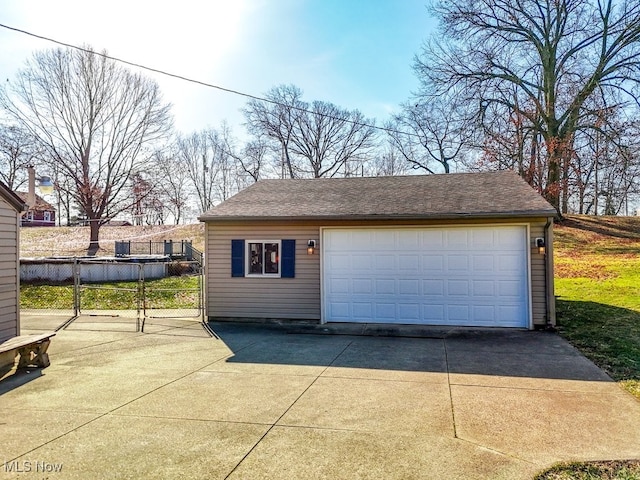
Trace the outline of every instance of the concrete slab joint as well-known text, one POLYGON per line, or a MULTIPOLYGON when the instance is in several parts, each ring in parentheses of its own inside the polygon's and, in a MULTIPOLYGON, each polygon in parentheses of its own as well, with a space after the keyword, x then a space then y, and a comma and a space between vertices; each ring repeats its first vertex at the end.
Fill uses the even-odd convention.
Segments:
MULTIPOLYGON (((4 465, 21 466, 37 461, 63 465, 63 478, 101 478, 105 472, 133 478, 367 478, 528 479, 556 461, 640 457, 640 403, 620 389, 601 371, 556 335, 542 332, 461 330, 413 332, 412 338, 323 333, 262 325, 209 324, 218 338, 212 338, 194 320, 164 319, 149 323, 145 335, 103 328, 94 320, 59 332, 49 351, 53 361, 47 370, 5 377, 0 383, 0 404, 5 412, 3 429, 8 440, 4 465)), ((39 325, 23 320, 30 333, 37 333, 39 325)))

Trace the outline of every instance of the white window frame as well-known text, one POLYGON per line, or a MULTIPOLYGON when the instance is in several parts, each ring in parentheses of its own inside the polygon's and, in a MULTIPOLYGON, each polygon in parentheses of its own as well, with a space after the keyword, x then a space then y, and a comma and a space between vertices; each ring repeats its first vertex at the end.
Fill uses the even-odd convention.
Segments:
POLYGON ((27 212, 27 216, 26 220, 30 222, 33 222, 35 217, 34 216, 34 211, 32 210, 30 210, 27 212))
MULTIPOLYGON (((249 239, 245 241, 245 277, 272 278, 280 278, 282 271, 282 249, 281 240, 249 239), (278 256, 277 260, 278 268, 278 273, 251 273, 250 270, 251 253, 249 245, 259 243, 263 245, 263 256, 264 254, 264 244, 278 244, 278 256)), ((264 260, 263 262, 263 271, 264 269, 264 260)))
POLYGON ((43 214, 43 221, 47 222, 51 222, 51 212, 49 211, 44 211, 43 214))

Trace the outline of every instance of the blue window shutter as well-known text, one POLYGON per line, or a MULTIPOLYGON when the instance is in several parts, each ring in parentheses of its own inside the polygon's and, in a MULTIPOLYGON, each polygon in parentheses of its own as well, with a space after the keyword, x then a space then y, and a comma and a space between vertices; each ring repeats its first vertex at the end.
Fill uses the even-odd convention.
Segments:
POLYGON ((244 259, 245 253, 245 241, 240 239, 235 239, 231 241, 231 277, 244 277, 245 273, 244 272, 245 263, 244 259))
POLYGON ((282 240, 281 243, 282 250, 281 255, 281 278, 295 278, 295 240, 282 240))

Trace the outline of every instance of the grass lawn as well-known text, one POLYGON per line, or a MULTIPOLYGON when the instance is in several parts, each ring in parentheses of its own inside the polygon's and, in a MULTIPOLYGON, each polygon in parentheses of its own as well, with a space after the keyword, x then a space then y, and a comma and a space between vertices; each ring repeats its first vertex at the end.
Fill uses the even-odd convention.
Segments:
POLYGON ((613 461, 609 462, 595 462, 573 463, 563 464, 557 465, 536 476, 533 480, 636 480, 640 479, 640 461, 613 461))
MULTIPOLYGON (((604 370, 625 389, 640 400, 640 217, 602 217, 568 216, 554 227, 555 292, 557 297, 557 324, 559 333, 596 364, 604 370)), ((537 475, 534 480, 640 480, 640 459, 625 461, 613 461, 570 463, 557 465, 537 475)))
MULTIPOLYGON (((193 308, 198 307, 198 276, 180 276, 145 281, 145 296, 147 300, 147 308, 168 309, 193 308)), ((81 309, 86 310, 114 310, 137 309, 138 287, 138 281, 130 282, 115 282, 83 285, 81 289, 81 309)), ((56 285, 22 284, 20 289, 21 295, 20 301, 22 309, 73 309, 73 285, 56 285)))
POLYGON ((555 228, 555 290, 558 297, 557 308, 558 332, 640 400, 640 218, 620 217, 598 217, 570 216, 555 228))

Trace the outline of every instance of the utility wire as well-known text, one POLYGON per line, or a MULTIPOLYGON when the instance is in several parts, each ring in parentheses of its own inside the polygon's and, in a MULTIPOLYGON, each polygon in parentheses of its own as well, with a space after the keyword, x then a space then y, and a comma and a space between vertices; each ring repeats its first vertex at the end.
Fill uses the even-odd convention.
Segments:
POLYGON ((408 132, 404 132, 390 128, 356 121, 312 111, 301 107, 286 104, 270 99, 227 88, 181 75, 150 67, 89 49, 23 30, 0 23, 0 27, 36 38, 42 40, 87 53, 97 55, 107 59, 137 68, 184 81, 219 90, 224 92, 275 105, 296 110, 301 112, 320 116, 334 120, 343 121, 350 124, 371 128, 391 133, 406 135, 421 138, 418 134, 408 132))

